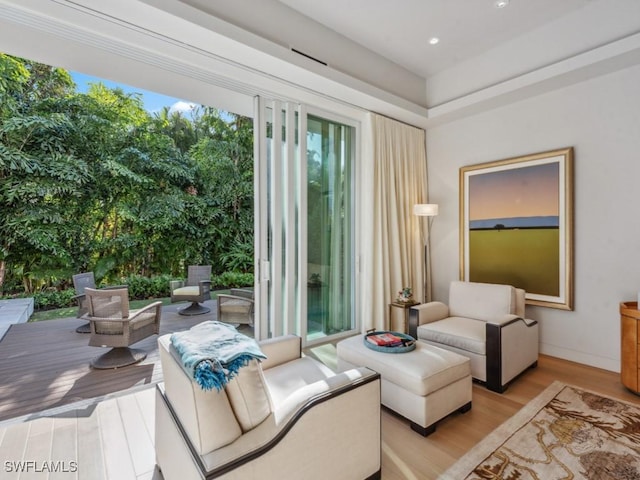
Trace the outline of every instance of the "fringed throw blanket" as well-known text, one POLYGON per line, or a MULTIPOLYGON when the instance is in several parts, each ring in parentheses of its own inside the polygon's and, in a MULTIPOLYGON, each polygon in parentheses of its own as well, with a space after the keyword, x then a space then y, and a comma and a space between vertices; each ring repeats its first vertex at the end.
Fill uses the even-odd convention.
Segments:
POLYGON ((266 358, 255 340, 237 332, 233 326, 215 321, 207 321, 193 327, 189 330, 172 334, 171 342, 180 356, 185 368, 200 386, 204 390, 210 390, 214 388, 219 391, 236 375, 241 367, 245 366, 253 359, 261 360, 266 358))

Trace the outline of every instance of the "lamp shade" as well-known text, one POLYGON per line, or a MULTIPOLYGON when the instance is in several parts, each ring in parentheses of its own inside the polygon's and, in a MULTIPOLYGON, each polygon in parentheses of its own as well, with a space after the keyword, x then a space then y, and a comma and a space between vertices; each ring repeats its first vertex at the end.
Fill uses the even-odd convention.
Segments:
POLYGON ((419 216, 434 216, 438 215, 438 204, 414 204, 413 211, 414 215, 419 216))

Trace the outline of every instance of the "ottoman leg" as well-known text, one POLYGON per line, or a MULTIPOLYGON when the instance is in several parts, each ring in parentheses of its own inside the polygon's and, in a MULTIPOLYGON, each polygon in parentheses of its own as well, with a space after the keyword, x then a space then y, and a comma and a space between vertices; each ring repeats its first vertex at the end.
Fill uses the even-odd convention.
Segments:
POLYGON ((424 427, 414 422, 410 422, 411 429, 416 432, 425 437, 435 432, 436 428, 436 427, 435 423, 427 427, 424 427))
MULTIPOLYGON (((436 428, 436 423, 434 423, 428 427, 424 427, 414 422, 410 422, 411 429, 423 436, 427 436, 435 432, 436 428)), ((463 414, 471 410, 472 406, 472 402, 470 401, 458 409, 458 412, 463 413, 463 414)))

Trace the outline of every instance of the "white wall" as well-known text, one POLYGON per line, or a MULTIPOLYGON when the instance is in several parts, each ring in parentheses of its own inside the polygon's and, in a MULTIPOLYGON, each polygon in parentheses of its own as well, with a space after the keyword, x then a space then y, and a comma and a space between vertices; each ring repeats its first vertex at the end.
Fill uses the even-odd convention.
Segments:
POLYGON ((619 302, 636 300, 640 287, 640 136, 640 66, 635 66, 483 113, 427 129, 427 149, 430 195, 429 202, 440 204, 440 214, 433 223, 432 240, 434 295, 436 299, 446 301, 449 281, 459 278, 459 167, 570 146, 574 146, 575 225, 574 274, 575 298, 573 311, 527 306, 527 316, 541 323, 541 353, 563 358, 619 372, 620 353, 619 302))

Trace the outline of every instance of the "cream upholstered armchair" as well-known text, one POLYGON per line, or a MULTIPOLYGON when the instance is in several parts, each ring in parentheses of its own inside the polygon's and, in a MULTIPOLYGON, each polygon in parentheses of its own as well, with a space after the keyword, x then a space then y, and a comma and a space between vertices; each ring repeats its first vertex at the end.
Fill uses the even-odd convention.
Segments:
POLYGON ((186 282, 183 280, 174 280, 170 281, 170 293, 171 303, 186 301, 193 302, 189 306, 178 310, 179 314, 188 316, 204 314, 210 312, 210 308, 200 304, 203 302, 211 299, 210 291, 211 279, 211 265, 193 265, 188 267, 188 273, 186 282))
POLYGON ((422 341, 470 357, 472 378, 484 382, 489 390, 501 393, 507 388, 509 382, 526 369, 537 365, 539 337, 538 322, 524 318, 525 302, 525 291, 506 285, 453 281, 450 285, 448 305, 441 302, 431 302, 416 306, 411 308, 409 318, 409 334, 422 341))
POLYGON ((380 479, 380 376, 367 368, 354 369, 337 374, 319 362, 301 354, 301 338, 294 336, 286 336, 260 342, 260 349, 268 358, 260 363, 254 360, 245 367, 221 390, 204 390, 187 374, 168 334, 158 339, 164 382, 156 386, 156 460, 165 480, 193 480, 207 478, 230 480, 332 479, 339 480, 380 479))
POLYGON ((90 346, 111 347, 109 351, 92 360, 91 367, 98 369, 118 368, 136 363, 146 358, 146 351, 130 348, 131 345, 149 336, 159 333, 159 328, 162 302, 158 301, 137 310, 129 310, 128 288, 100 290, 85 288, 88 311, 84 318, 88 319, 90 323, 90 346))

